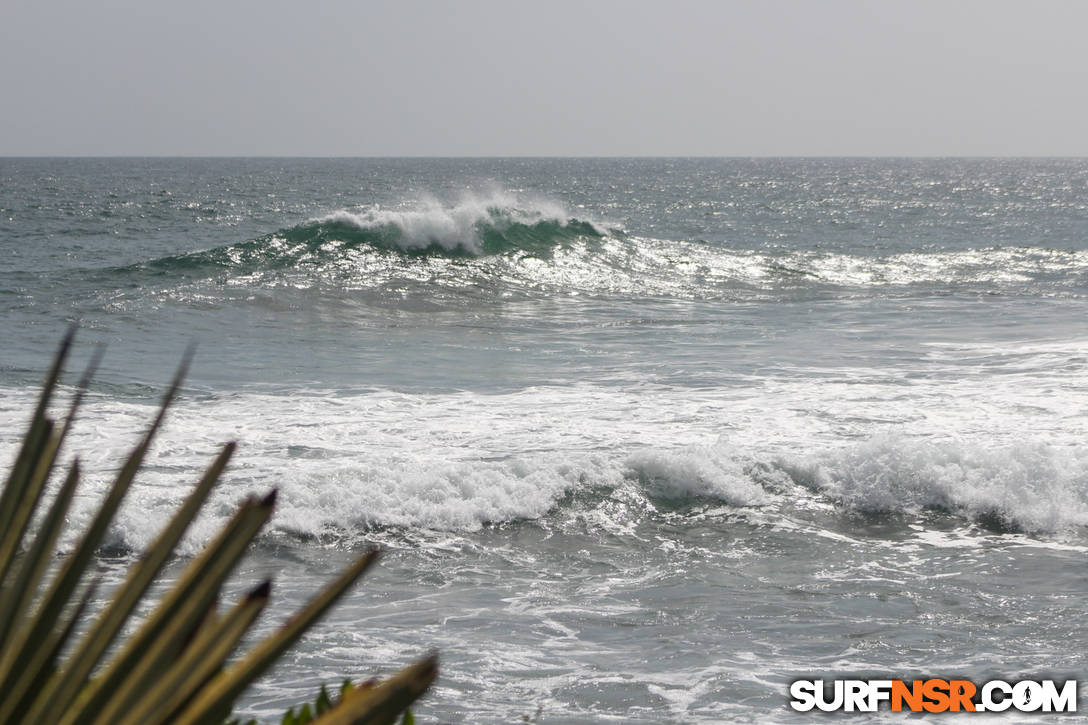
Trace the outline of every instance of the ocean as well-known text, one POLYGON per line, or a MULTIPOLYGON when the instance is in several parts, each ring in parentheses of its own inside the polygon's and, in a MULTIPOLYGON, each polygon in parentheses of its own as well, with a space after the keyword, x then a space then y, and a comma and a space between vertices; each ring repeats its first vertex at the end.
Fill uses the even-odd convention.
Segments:
MULTIPOLYGON (((112 471, 147 423, 188 344, 198 348, 182 394, 98 561, 106 592, 155 534, 223 441, 239 440, 239 454, 182 551, 193 554, 247 493, 279 488, 277 514, 235 580, 232 593, 273 575, 273 603, 260 628, 273 628, 354 556, 374 544, 386 549, 378 567, 241 702, 241 712, 270 721, 329 681, 388 673, 435 648, 441 655, 440 681, 415 710, 421 723, 653 723, 808 722, 813 715, 789 710, 788 685, 797 678, 1085 679, 1088 629, 1088 161, 1079 159, 42 159, 0 159, 0 456, 10 461, 48 361, 69 323, 80 323, 67 391, 99 343, 107 349, 68 453, 81 455, 88 479, 70 515, 72 532, 88 521, 112 471)), ((900 720, 885 710, 851 722, 900 720)))

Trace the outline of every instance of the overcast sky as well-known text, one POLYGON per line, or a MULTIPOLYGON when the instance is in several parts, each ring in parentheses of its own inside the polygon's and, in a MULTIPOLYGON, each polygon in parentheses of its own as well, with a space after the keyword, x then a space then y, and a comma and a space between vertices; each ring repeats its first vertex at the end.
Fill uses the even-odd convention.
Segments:
POLYGON ((1088 155, 1088 2, 876 0, 646 2, 339 0, 305 2, 1 0, 0 5, 0 155, 630 156, 903 155, 1088 155))

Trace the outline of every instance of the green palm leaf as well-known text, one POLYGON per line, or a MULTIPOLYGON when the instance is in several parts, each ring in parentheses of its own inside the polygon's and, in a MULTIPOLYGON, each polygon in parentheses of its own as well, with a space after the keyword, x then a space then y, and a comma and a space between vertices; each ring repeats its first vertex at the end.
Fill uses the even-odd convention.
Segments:
MULTIPOLYGON (((55 550, 81 475, 75 460, 47 508, 42 501, 101 351, 97 351, 75 394, 63 427, 48 416, 75 331, 69 330, 46 377, 39 400, 0 494, 0 725, 222 725, 237 697, 311 628, 377 560, 378 551, 367 552, 337 577, 281 628, 261 641, 232 665, 227 662, 269 600, 270 587, 265 581, 222 615, 214 612, 223 586, 272 514, 277 494, 247 499, 200 555, 195 557, 144 620, 134 627, 131 618, 211 492, 236 449, 228 442, 164 529, 132 568, 109 602, 89 626, 81 624, 94 597, 95 583, 86 584, 95 554, 132 485, 183 379, 192 353, 187 353, 151 425, 123 464, 94 517, 69 555, 57 563, 55 550)), ((427 690, 437 674, 433 655, 375 686, 347 688, 335 705, 323 689, 309 717, 321 725, 348 723, 390 723, 427 690)))

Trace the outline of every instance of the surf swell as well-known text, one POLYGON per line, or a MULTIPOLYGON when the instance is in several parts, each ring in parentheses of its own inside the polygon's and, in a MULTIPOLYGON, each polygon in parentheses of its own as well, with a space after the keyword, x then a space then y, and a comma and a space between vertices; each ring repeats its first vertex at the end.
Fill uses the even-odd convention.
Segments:
POLYGON ((527 203, 503 197, 494 197, 482 200, 468 199, 451 206, 431 201, 414 208, 392 210, 376 206, 355 211, 342 210, 295 225, 252 240, 209 250, 165 257, 130 268, 160 274, 190 276, 228 270, 235 275, 305 267, 324 267, 352 261, 353 255, 384 251, 397 256, 470 258, 511 253, 546 255, 558 247, 576 240, 599 239, 607 233, 593 223, 568 216, 560 207, 544 203, 527 203))
POLYGON ((455 203, 407 200, 389 208, 375 205, 338 210, 252 239, 202 251, 164 257, 124 267, 96 270, 98 287, 108 290, 143 289, 149 280, 169 298, 188 299, 208 291, 186 289, 187 285, 227 284, 254 289, 283 288, 375 291, 382 301, 415 295, 429 300, 448 292, 459 301, 466 292, 500 300, 562 296, 680 299, 722 301, 821 299, 862 295, 897 297, 944 295, 950 292, 995 295, 1037 294, 1072 298, 1087 295, 1088 252, 1030 247, 986 247, 970 249, 940 249, 894 254, 873 254, 863 250, 747 247, 744 238, 711 243, 693 239, 662 239, 606 227, 585 214, 574 216, 559 204, 497 193, 484 197, 467 196, 455 203))
POLYGON ((428 216, 420 212, 339 212, 252 240, 206 251, 167 257, 117 270, 104 270, 103 288, 115 283, 114 277, 151 276, 177 282, 232 279, 249 286, 279 286, 287 275, 298 289, 330 284, 338 288, 379 289, 391 283, 399 290, 428 293, 437 288, 485 288, 501 295, 584 295, 709 300, 732 300, 866 295, 899 297, 964 291, 990 295, 1040 294, 1078 298, 1087 294, 1088 253, 1025 248, 972 250, 882 257, 810 252, 772 253, 766 251, 725 249, 697 242, 661 240, 601 231, 594 223, 573 218, 522 219, 508 208, 495 208, 466 226, 449 215, 428 216))
POLYGON ((472 256, 499 254, 512 251, 541 252, 573 239, 600 237, 604 233, 591 223, 568 217, 561 208, 543 203, 527 205, 512 199, 494 198, 486 200, 466 200, 454 206, 444 206, 432 201, 419 210, 386 210, 374 208, 358 212, 340 211, 287 231, 286 239, 293 242, 347 241, 407 252, 438 254, 444 253, 465 254, 472 256))
POLYGON ((1063 448, 1031 440, 999 446, 943 441, 932 442, 895 435, 878 435, 863 443, 821 455, 779 462, 795 481, 848 510, 871 514, 909 515, 928 510, 949 513, 999 530, 1053 533, 1088 527, 1088 455, 1076 448, 1063 448))
MULTIPOLYGON (((831 447, 813 437, 810 420, 773 443, 760 423, 733 431, 731 438, 705 443, 721 423, 714 410, 678 426, 663 424, 669 413, 707 400, 677 389, 639 396, 611 389, 538 388, 495 396, 466 393, 407 394, 381 390, 357 394, 280 395, 249 393, 220 398, 211 405, 193 399, 178 402, 142 485, 132 492, 133 504, 122 511, 115 544, 136 550, 147 544, 221 440, 234 436, 246 441, 245 459, 213 498, 216 515, 194 528, 194 542, 207 537, 243 493, 282 489, 276 527, 292 535, 352 537, 380 529, 462 532, 543 519, 546 525, 584 516, 607 528, 619 530, 640 519, 666 516, 681 523, 714 509, 782 525, 851 533, 859 516, 876 515, 907 528, 936 513, 958 527, 981 525, 986 529, 1081 541, 1088 535, 1088 454, 1075 447, 1025 439, 995 443, 987 436, 958 439, 879 433, 859 442, 831 447)), ((90 491, 101 491, 110 481, 117 454, 140 435, 152 407, 95 396, 86 403, 86 415, 100 424, 74 430, 72 447, 83 454, 90 491)), ((16 431, 32 395, 24 390, 0 390, 0 421, 16 431)), ((95 496, 73 506, 73 532, 90 519, 95 496)), ((0 435, 0 454, 12 455, 14 441, 0 435)))

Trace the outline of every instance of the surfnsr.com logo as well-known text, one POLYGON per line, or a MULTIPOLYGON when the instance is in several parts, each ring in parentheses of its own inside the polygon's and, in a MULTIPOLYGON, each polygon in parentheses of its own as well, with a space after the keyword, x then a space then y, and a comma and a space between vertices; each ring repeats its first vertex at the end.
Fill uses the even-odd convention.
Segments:
POLYGON ((928 679, 924 680, 838 679, 833 681, 815 680, 795 680, 790 687, 790 708, 803 712, 814 710, 854 712, 875 712, 886 704, 894 711, 938 713, 949 712, 1001 712, 1009 710, 1024 712, 1077 712, 1077 681, 1023 680, 1012 682, 993 680, 978 685, 968 680, 928 679))

